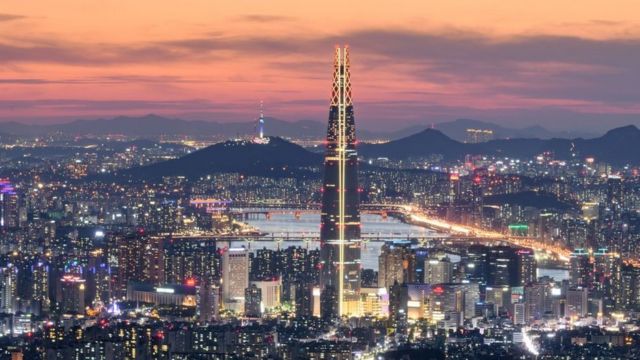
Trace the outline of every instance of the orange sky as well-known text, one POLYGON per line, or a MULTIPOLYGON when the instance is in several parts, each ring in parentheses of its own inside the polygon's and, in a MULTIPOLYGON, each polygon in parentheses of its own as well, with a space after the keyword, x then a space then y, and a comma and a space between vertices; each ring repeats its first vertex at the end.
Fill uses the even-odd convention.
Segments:
POLYGON ((312 3, 295 1, 176 1, 4 0, 0 4, 0 120, 55 121, 70 118, 155 113, 221 121, 247 121, 255 117, 259 100, 264 98, 267 115, 288 120, 325 119, 330 85, 332 45, 346 42, 352 46, 354 92, 358 122, 367 127, 392 127, 396 124, 429 123, 468 117, 522 126, 535 123, 566 129, 582 122, 596 128, 635 121, 639 110, 636 84, 640 77, 640 2, 619 0, 613 6, 601 1, 537 1, 523 6, 524 2, 496 0, 405 1, 325 1, 312 3))

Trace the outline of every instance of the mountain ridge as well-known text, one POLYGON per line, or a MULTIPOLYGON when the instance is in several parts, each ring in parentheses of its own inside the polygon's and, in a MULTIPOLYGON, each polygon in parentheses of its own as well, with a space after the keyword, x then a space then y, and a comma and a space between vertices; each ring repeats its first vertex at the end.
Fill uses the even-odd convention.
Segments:
MULTIPOLYGON (((255 134, 256 121, 236 122, 224 122, 197 120, 187 120, 179 118, 159 116, 153 113, 142 116, 120 116, 112 118, 85 119, 57 124, 41 125, 31 125, 12 121, 0 123, 0 132, 21 136, 37 136, 55 134, 66 134, 70 136, 107 135, 123 135, 133 137, 190 136, 198 137, 207 136, 217 136, 221 138, 248 136, 255 134)), ((492 130, 496 138, 531 137, 549 138, 568 135, 569 134, 552 132, 539 126, 534 126, 522 129, 507 128, 493 123, 468 119, 459 119, 435 124, 436 129, 459 141, 465 141, 467 128, 479 128, 492 130)), ((274 118, 266 117, 266 133, 282 137, 318 139, 323 138, 326 132, 326 123, 310 120, 285 121, 274 118)), ((398 139, 430 127, 431 126, 415 124, 396 130, 382 131, 360 128, 357 132, 360 140, 389 139, 398 139)), ((590 137, 594 134, 577 133, 572 137, 590 137)))
POLYGON ((468 154, 488 155, 521 158, 519 159, 531 158, 546 151, 550 151, 559 159, 570 159, 574 153, 581 158, 593 156, 598 160, 607 162, 615 165, 636 164, 640 163, 640 148, 636 144, 640 143, 640 129, 633 125, 612 129, 600 137, 588 139, 581 138, 567 139, 556 138, 546 139, 530 139, 524 138, 495 140, 474 144, 463 143, 452 139, 436 129, 428 129, 413 135, 381 144, 362 144, 358 150, 360 155, 371 158, 384 157, 400 160, 418 157, 427 157, 434 154, 441 154, 445 160, 461 160, 468 154))
MULTIPOLYGON (((365 161, 362 166, 367 167, 366 160, 379 157, 386 157, 397 160, 428 157, 434 154, 441 154, 446 161, 462 161, 466 155, 471 154, 527 159, 531 159, 542 152, 549 151, 553 152, 557 159, 570 159, 573 151, 581 159, 593 155, 597 161, 604 161, 615 165, 640 164, 640 148, 635 145, 640 142, 640 131, 635 125, 611 130, 601 137, 592 139, 515 139, 497 140, 476 144, 467 144, 452 139, 436 129, 428 129, 401 139, 379 144, 363 143, 357 146, 359 154, 365 161)), ((317 178, 321 173, 323 154, 310 151, 298 145, 278 137, 269 137, 269 144, 260 144, 245 140, 232 140, 216 144, 193 152, 182 157, 145 166, 128 169, 98 179, 107 179, 111 176, 116 178, 137 180, 158 179, 167 176, 181 176, 195 178, 217 173, 236 173, 255 176, 278 177, 317 178)))

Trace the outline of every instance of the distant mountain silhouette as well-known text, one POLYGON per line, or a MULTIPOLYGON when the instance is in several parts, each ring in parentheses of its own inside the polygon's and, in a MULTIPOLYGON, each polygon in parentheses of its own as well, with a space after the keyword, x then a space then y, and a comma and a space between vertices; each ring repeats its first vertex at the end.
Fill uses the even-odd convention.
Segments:
MULTIPOLYGON (((38 136, 52 134, 65 134, 69 136, 102 135, 123 135, 133 137, 155 138, 168 135, 172 136, 213 137, 230 138, 255 134, 256 120, 241 122, 224 122, 178 119, 149 114, 144 116, 134 117, 123 116, 112 118, 77 120, 66 123, 46 125, 31 125, 15 122, 0 122, 0 132, 8 134, 24 136, 38 136)), ((569 134, 552 132, 538 126, 522 129, 510 129, 492 123, 466 119, 459 119, 454 121, 436 124, 434 127, 457 141, 465 141, 467 128, 490 129, 494 131, 494 138, 540 138, 563 137, 592 137, 588 134, 578 133, 569 134)), ((311 120, 287 121, 266 117, 266 134, 280 137, 320 139, 326 135, 326 123, 311 120)), ((396 139, 414 134, 431 126, 430 125, 413 125, 393 131, 380 131, 359 127, 357 133, 360 140, 385 139, 396 139)))
MULTIPOLYGON (((440 153, 446 160, 462 160, 466 154, 490 155, 528 159, 546 151, 552 151, 557 159, 569 159, 572 147, 580 158, 591 156, 615 165, 640 164, 640 130, 633 125, 608 131, 604 136, 592 139, 551 139, 547 140, 533 139, 520 139, 496 140, 479 144, 467 144, 454 140, 434 129, 428 129, 401 139, 381 144, 360 144, 358 150, 360 155, 365 159, 384 157, 395 159, 421 158, 440 153)), ((269 144, 258 144, 248 141, 228 141, 216 144, 176 159, 121 171, 113 175, 98 176, 94 178, 105 180, 117 179, 124 180, 156 180, 166 176, 184 176, 190 178, 197 178, 216 173, 238 173, 252 176, 311 178, 320 176, 323 154, 311 152, 302 147, 277 137, 270 137, 269 144)), ((548 199, 525 197, 513 201, 541 201, 544 205, 548 199)), ((369 166, 364 162, 361 169, 365 169, 369 166)))
POLYGON ((386 157, 394 159, 406 159, 414 157, 424 157, 433 154, 441 154, 448 159, 456 159, 464 155, 464 151, 460 146, 466 145, 448 137, 440 131, 432 129, 427 129, 418 133, 396 140, 380 144, 361 144, 358 148, 359 154, 367 158, 386 157))
POLYGON ((148 166, 133 168, 121 172, 115 176, 119 178, 142 179, 157 179, 166 176, 184 176, 190 178, 196 178, 217 173, 238 173, 248 175, 274 177, 297 177, 314 176, 311 167, 319 168, 322 163, 322 155, 310 152, 299 146, 277 137, 271 137, 269 144, 258 144, 248 141, 229 141, 213 145, 176 159, 153 164, 148 166))
POLYGON ((562 132, 554 132, 546 129, 538 125, 519 129, 515 128, 509 128, 488 122, 470 119, 458 119, 453 121, 436 124, 434 128, 442 132, 451 138, 462 142, 467 140, 466 129, 484 129, 493 131, 493 139, 526 138, 550 139, 555 137, 560 138, 593 137, 598 136, 581 130, 572 133, 562 132))
MULTIPOLYGON (((77 120, 66 123, 47 125, 31 125, 14 122, 0 122, 0 131, 9 134, 24 136, 38 136, 57 133, 72 136, 99 135, 123 135, 131 137, 154 138, 165 136, 219 137, 228 138, 250 136, 256 133, 256 121, 236 122, 223 122, 177 119, 150 114, 145 116, 135 117, 121 116, 116 118, 77 120)), ((272 118, 266 118, 266 134, 283 137, 310 138, 316 139, 326 133, 326 124, 319 122, 307 120, 292 122, 284 121, 272 118)))
POLYGON ((640 130, 636 127, 631 125, 611 130, 601 137, 586 139, 581 138, 573 139, 512 139, 497 140, 476 144, 466 144, 452 139, 437 130, 429 129, 407 137, 381 144, 362 144, 359 148, 359 153, 366 158, 388 157, 394 159, 405 159, 429 156, 433 154, 440 154, 447 160, 462 160, 466 154, 473 154, 490 155, 526 159, 547 151, 552 152, 557 159, 570 159, 572 150, 581 158, 592 156, 599 161, 604 161, 615 165, 634 164, 640 164, 640 130))

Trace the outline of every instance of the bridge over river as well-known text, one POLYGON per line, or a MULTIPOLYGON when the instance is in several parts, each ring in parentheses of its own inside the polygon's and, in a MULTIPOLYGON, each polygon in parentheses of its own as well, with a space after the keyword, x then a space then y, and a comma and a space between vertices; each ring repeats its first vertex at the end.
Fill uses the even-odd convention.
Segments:
MULTIPOLYGON (((421 209, 412 205, 398 204, 360 204, 361 212, 364 217, 370 214, 376 214, 386 219, 387 216, 400 218, 404 223, 414 225, 410 231, 395 232, 375 232, 367 231, 365 222, 363 221, 362 242, 382 242, 392 240, 413 240, 423 243, 466 243, 507 244, 531 248, 540 253, 545 253, 560 260, 568 261, 571 251, 555 243, 543 239, 530 237, 514 236, 472 226, 453 223, 430 216, 421 209), (414 231, 417 227, 432 231, 414 231)), ((265 230, 254 222, 269 221, 275 216, 292 215, 292 219, 301 219, 319 215, 320 204, 261 203, 255 203, 225 202, 223 208, 237 218, 247 221, 261 230, 265 230)), ((304 232, 284 231, 264 231, 268 234, 234 234, 226 235, 225 240, 230 241, 303 241, 312 242, 319 241, 319 233, 315 231, 304 232)), ((192 205, 198 207, 206 207, 208 211, 219 211, 221 202, 217 200, 205 199, 196 199, 191 201, 192 205)), ((262 226, 269 223, 261 222, 262 226)))

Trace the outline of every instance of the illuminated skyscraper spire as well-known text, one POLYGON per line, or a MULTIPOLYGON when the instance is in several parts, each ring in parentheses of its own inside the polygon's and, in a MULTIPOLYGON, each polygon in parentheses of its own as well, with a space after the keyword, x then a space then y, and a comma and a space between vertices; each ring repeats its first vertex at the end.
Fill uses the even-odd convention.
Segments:
POLYGON ((323 317, 333 317, 354 314, 359 311, 360 274, 360 223, 357 160, 355 128, 350 79, 349 47, 343 49, 336 47, 335 52, 333 79, 324 167, 325 171, 324 176, 321 221, 321 258, 322 262, 321 287, 324 299, 323 317))

